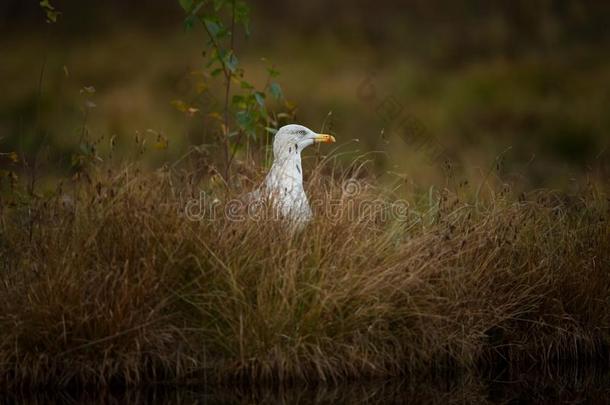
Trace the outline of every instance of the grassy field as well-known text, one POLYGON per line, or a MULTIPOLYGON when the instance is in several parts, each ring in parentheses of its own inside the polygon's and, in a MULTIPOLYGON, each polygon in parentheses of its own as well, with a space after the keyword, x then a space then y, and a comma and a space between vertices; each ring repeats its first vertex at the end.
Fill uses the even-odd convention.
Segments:
MULTIPOLYGON (((281 384, 293 381, 334 382, 352 378, 433 373, 437 370, 475 370, 507 364, 516 368, 535 364, 608 362, 610 275, 609 195, 592 183, 575 195, 541 191, 517 196, 487 184, 454 192, 444 189, 409 197, 397 211, 396 200, 356 168, 340 170, 332 161, 316 165, 307 185, 311 200, 334 203, 316 205, 316 219, 301 232, 291 233, 281 221, 241 218, 231 199, 237 195, 221 186, 207 188, 203 206, 212 198, 221 211, 196 221, 185 215, 185 206, 201 196, 192 172, 166 169, 149 172, 130 166, 123 169, 97 168, 63 183, 54 193, 24 202, 22 194, 2 198, 0 254, 0 379, 4 386, 137 384, 155 382, 235 381, 281 384)), ((256 170, 238 177, 245 188, 261 178, 256 170)))
MULTIPOLYGON (((427 133, 449 153, 457 180, 482 180, 487 169, 503 151, 502 175, 523 191, 542 187, 575 192, 593 168, 599 168, 603 179, 610 178, 609 160, 610 132, 608 86, 610 61, 597 48, 568 47, 511 56, 470 57, 459 63, 430 62, 420 55, 375 48, 362 43, 346 43, 328 34, 321 33, 309 42, 288 33, 266 43, 263 33, 239 44, 240 60, 250 80, 259 87, 265 82, 265 63, 260 60, 264 55, 281 73, 279 79, 288 100, 297 106, 294 120, 315 130, 332 130, 342 147, 355 153, 380 152, 375 158, 377 173, 391 172, 390 181, 405 176, 414 189, 445 186, 446 173, 442 162, 430 162, 423 152, 401 141, 399 127, 402 119, 413 119, 426 128, 427 133), (363 98, 359 91, 368 84, 375 88, 375 98, 363 98), (400 113, 389 112, 400 107, 400 113)), ((178 21, 174 29, 156 33, 140 29, 120 27, 98 36, 85 37, 87 41, 68 36, 17 36, 0 39, 10 63, 0 66, 0 76, 6 78, 0 105, 0 134, 3 152, 14 151, 29 159, 40 150, 48 153, 43 162, 46 173, 60 178, 71 173, 70 156, 79 151, 79 136, 86 125, 89 142, 96 142, 100 151, 108 152, 111 138, 116 144, 114 161, 133 161, 135 137, 147 137, 150 146, 159 132, 169 139, 168 150, 148 153, 142 157, 153 168, 180 158, 191 144, 204 147, 212 157, 218 153, 212 123, 205 115, 222 104, 222 90, 216 80, 201 80, 195 73, 204 66, 202 33, 182 34, 178 21), (175 99, 193 103, 202 111, 190 118, 171 105, 175 99), (195 89, 204 84, 209 90, 202 102, 195 89), (97 105, 83 117, 87 99, 97 105), (94 95, 81 92, 84 87, 95 87, 94 95), (41 88, 38 81, 44 65, 44 73, 41 88)))
POLYGON ((473 1, 459 8, 449 1, 365 5, 341 0, 342 10, 330 24, 320 23, 328 11, 326 2, 254 2, 251 38, 226 39, 239 58, 222 62, 226 82, 205 64, 212 53, 201 26, 185 34, 181 1, 146 10, 137 1, 100 3, 94 7, 76 2, 59 2, 60 21, 46 25, 39 5, 16 2, 0 6, 7 31, 0 36, 2 89, 0 112, 0 384, 11 389, 38 386, 99 386, 169 383, 253 382, 281 386, 297 380, 312 383, 404 375, 416 376, 553 365, 610 364, 610 158, 610 63, 604 4, 584 8, 574 2, 513 2, 486 8, 473 1), (303 170, 316 218, 299 232, 262 210, 253 218, 241 197, 261 182, 269 165, 270 127, 294 122, 337 136, 337 146, 307 151, 303 170), (240 73, 257 89, 267 91, 270 66, 282 73, 276 79, 286 97, 258 95, 251 104, 265 114, 254 131, 247 133, 238 113, 253 112, 232 97, 250 92, 240 73))

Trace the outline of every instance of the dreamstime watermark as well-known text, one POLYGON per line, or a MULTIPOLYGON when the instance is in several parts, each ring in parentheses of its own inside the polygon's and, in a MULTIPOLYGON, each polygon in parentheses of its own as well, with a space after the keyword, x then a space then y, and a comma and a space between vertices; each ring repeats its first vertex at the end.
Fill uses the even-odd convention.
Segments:
POLYGON ((429 162, 440 162, 445 163, 449 161, 449 157, 447 151, 434 136, 430 133, 425 125, 415 116, 407 111, 403 103, 392 94, 379 95, 377 87, 375 84, 375 72, 369 72, 360 83, 356 90, 356 95, 359 100, 367 105, 372 107, 375 114, 382 120, 384 127, 381 132, 383 137, 387 129, 388 134, 396 134, 409 146, 415 150, 424 152, 426 157, 429 162))
MULTIPOLYGON (((197 198, 191 198, 182 205, 181 213, 190 221, 214 221, 222 219, 234 222, 279 220, 293 216, 290 210, 283 204, 295 204, 292 208, 300 212, 301 207, 288 198, 273 198, 273 196, 265 197, 260 194, 256 196, 252 194, 241 198, 236 198, 222 201, 202 191, 197 198)), ((309 203, 315 214, 332 223, 342 220, 353 221, 406 221, 410 215, 410 206, 406 200, 391 200, 380 198, 368 199, 359 197, 363 191, 363 184, 357 180, 351 179, 344 182, 338 195, 321 198, 313 198, 309 203)))

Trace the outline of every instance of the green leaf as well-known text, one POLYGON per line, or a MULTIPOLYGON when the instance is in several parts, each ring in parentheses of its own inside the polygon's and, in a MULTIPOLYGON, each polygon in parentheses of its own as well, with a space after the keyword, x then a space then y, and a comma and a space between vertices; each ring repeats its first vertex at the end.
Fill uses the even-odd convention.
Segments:
POLYGON ((247 3, 244 1, 237 0, 235 3, 235 10, 236 20, 239 22, 243 22, 248 20, 249 18, 250 13, 250 9, 247 3))
POLYGON ((42 8, 49 10, 54 10, 54 8, 49 2, 49 0, 43 0, 39 3, 42 8))
POLYGON ((246 102, 243 98, 244 97, 239 98, 235 98, 235 96, 232 100, 232 103, 231 103, 234 110, 245 110, 249 107, 248 106, 246 102))
POLYGON ((210 74, 214 77, 218 76, 222 71, 223 73, 223 69, 221 68, 217 68, 213 70, 212 70, 210 74))
POLYGON ((264 109, 265 107, 265 94, 261 92, 258 91, 254 93, 254 96, 256 100, 260 107, 264 109))
POLYGON ((223 60, 226 56, 228 54, 228 50, 227 50, 223 48, 214 48, 212 51, 212 53, 211 57, 215 58, 219 60, 223 60))
POLYGON ((236 120, 239 126, 248 131, 252 131, 254 128, 254 120, 252 115, 250 111, 245 110, 241 110, 236 113, 236 120))
POLYGON ((268 73, 271 78, 274 78, 279 76, 280 74, 281 73, 272 67, 268 67, 267 70, 268 73))
POLYGON ((189 12, 192 10, 193 2, 193 0, 179 0, 179 1, 180 6, 185 10, 183 11, 189 12))
POLYGON ((249 19, 250 13, 250 9, 248 5, 243 1, 237 1, 235 4, 235 13, 236 21, 242 25, 244 29, 246 36, 250 37, 249 19))
POLYGON ((59 15, 61 15, 60 11, 55 11, 55 10, 54 6, 50 4, 49 0, 41 0, 39 3, 40 7, 42 8, 46 15, 46 22, 49 23, 54 23, 56 22, 59 15))
POLYGON ((268 120, 271 119, 271 118, 267 112, 266 108, 262 107, 260 110, 260 114, 261 116, 264 120, 268 120))
POLYGON ((205 25, 207 29, 214 39, 218 38, 220 31, 221 33, 222 27, 219 22, 213 20, 209 18, 204 18, 203 20, 205 25))
POLYGON ((254 89, 254 86, 248 82, 244 80, 243 79, 240 83, 240 85, 241 89, 250 90, 254 89))
POLYGON ((238 65, 238 60, 234 53, 230 52, 226 58, 224 59, 225 63, 225 66, 234 74, 236 70, 238 65))
POLYGON ((200 2, 197 5, 191 12, 192 15, 196 16, 203 7, 205 5, 206 1, 207 0, 197 0, 200 2))
POLYGON ((47 22, 51 22, 54 23, 56 22, 58 17, 61 13, 54 11, 49 10, 49 11, 46 12, 47 20, 47 22))
POLYGON ((184 29, 187 31, 189 31, 193 28, 196 21, 196 17, 195 16, 191 14, 192 15, 187 16, 184 21, 184 29))
POLYGON ((155 149, 160 150, 164 150, 168 149, 169 144, 169 140, 164 136, 161 134, 157 134, 157 139, 153 146, 154 146, 155 149))
POLYGON ((274 97, 278 100, 282 99, 283 97, 283 93, 280 85, 276 82, 272 82, 269 86, 269 90, 273 97, 274 97))
POLYGON ((188 110, 188 106, 184 101, 180 100, 172 100, 171 103, 176 109, 182 112, 186 112, 188 110))

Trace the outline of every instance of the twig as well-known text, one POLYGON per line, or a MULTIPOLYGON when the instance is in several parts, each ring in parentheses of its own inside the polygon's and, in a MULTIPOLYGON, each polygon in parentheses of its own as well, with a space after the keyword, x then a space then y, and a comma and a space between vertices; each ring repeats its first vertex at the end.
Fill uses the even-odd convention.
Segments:
MULTIPOLYGON (((231 161, 229 153, 230 148, 229 145, 229 100, 232 74, 223 57, 219 58, 225 78, 225 93, 224 116, 224 134, 223 151, 225 163, 225 171, 224 175, 226 183, 230 183, 230 165, 231 161)), ((229 54, 232 54, 234 50, 235 16, 235 1, 233 0, 232 3, 232 16, 230 38, 230 45, 229 54)), ((218 54, 220 54, 220 46, 206 24, 203 24, 205 30, 209 37, 213 47, 215 48, 218 54)))

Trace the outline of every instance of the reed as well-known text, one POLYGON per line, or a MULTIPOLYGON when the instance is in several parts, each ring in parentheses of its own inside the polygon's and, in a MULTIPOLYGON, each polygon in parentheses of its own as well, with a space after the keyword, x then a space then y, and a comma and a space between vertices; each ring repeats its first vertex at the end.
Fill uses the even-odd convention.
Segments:
POLYGON ((423 199, 415 195, 406 196, 410 208, 397 211, 396 201, 362 174, 319 167, 306 185, 316 212, 315 220, 299 232, 279 220, 259 218, 274 213, 262 207, 252 219, 229 191, 208 184, 202 206, 210 202, 217 215, 196 221, 184 214, 190 200, 200 198, 200 187, 188 174, 166 170, 140 172, 133 167, 95 173, 71 180, 49 195, 19 202, 3 196, 1 213, 0 266, 0 382, 9 387, 88 385, 132 385, 160 382, 198 383, 224 380, 282 385, 291 381, 334 382, 351 379, 478 369, 504 363, 515 367, 536 363, 601 361, 608 365, 607 351, 610 340, 610 207, 602 187, 591 186, 574 197, 543 190, 519 197, 493 190, 486 196, 442 190, 423 199))

